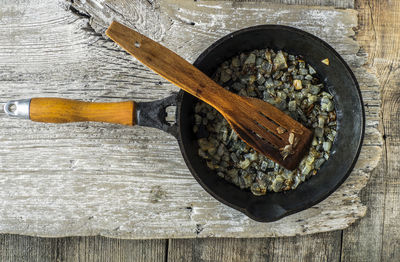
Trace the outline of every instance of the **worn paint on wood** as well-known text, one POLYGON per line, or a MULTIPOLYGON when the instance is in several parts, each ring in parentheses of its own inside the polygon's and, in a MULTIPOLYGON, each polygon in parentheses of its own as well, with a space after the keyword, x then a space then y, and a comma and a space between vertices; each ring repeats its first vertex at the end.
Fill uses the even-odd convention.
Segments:
POLYGON ((366 59, 353 38, 353 27, 357 26, 357 13, 352 10, 343 10, 324 7, 312 8, 261 3, 242 3, 238 6, 223 2, 162 1, 154 5, 146 1, 128 5, 126 1, 86 1, 84 5, 79 1, 75 1, 74 7, 91 16, 90 23, 97 32, 88 27, 86 18, 77 16, 63 9, 63 1, 58 3, 36 0, 16 7, 11 3, 6 3, 1 16, 0 34, 8 36, 0 39, 0 80, 0 103, 12 99, 40 96, 56 96, 94 101, 111 101, 130 100, 147 101, 164 97, 177 88, 151 72, 112 43, 99 37, 106 23, 115 18, 158 40, 191 62, 207 47, 217 39, 232 31, 255 24, 276 23, 299 27, 324 39, 340 52, 352 68, 360 83, 366 105, 367 123, 365 143, 355 170, 343 186, 329 198, 312 208, 270 224, 257 223, 238 212, 221 204, 207 194, 191 176, 184 163, 174 138, 157 130, 139 127, 131 128, 113 125, 86 123, 63 125, 47 125, 8 118, 0 113, 0 188, 0 232, 48 236, 85 235, 101 235, 126 238, 162 238, 222 236, 241 237, 279 236, 311 233, 344 228, 365 214, 366 207, 361 204, 357 194, 366 184, 369 174, 379 159, 381 147, 381 137, 377 129, 379 122, 379 90, 375 77, 362 66, 366 59))

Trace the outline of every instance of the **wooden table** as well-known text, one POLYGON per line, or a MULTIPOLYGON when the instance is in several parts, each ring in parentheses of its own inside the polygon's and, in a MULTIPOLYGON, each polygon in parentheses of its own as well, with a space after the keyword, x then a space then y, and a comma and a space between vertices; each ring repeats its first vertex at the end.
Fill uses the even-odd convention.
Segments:
MULTIPOLYGON (((377 70, 382 89, 382 130, 384 141, 384 152, 382 160, 371 176, 369 183, 362 193, 362 201, 369 207, 366 216, 345 230, 302 236, 282 238, 239 239, 231 238, 179 239, 144 240, 126 240, 97 237, 41 238, 5 234, 0 236, 0 261, 176 261, 395 261, 400 259, 399 245, 400 241, 400 224, 398 220, 400 209, 398 204, 400 187, 396 179, 398 173, 397 155, 400 150, 400 140, 396 138, 400 131, 397 107, 399 78, 400 17, 400 3, 395 1, 361 0, 354 3, 350 1, 301 0, 275 1, 293 4, 332 5, 342 8, 356 8, 359 13, 359 26, 356 37, 369 55, 368 60, 372 70, 377 70)), ((19 15, 17 6, 22 3, 15 2, 15 17, 19 15)), ((0 8, 0 22, 3 14, 0 8)))

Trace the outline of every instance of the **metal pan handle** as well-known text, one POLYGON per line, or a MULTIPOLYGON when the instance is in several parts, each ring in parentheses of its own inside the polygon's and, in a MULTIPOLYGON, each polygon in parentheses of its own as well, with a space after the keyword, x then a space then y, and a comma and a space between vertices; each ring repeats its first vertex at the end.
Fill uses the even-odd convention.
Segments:
POLYGON ((29 112, 31 99, 23 99, 19 100, 13 100, 9 101, 4 105, 4 109, 5 113, 9 116, 14 117, 25 119, 29 119, 29 112))
POLYGON ((167 115, 167 108, 171 106, 177 106, 177 93, 173 93, 172 95, 163 99, 149 102, 136 102, 136 109, 137 123, 139 126, 143 126, 157 128, 170 134, 177 138, 178 134, 178 128, 176 122, 174 124, 170 124, 166 119, 167 115))

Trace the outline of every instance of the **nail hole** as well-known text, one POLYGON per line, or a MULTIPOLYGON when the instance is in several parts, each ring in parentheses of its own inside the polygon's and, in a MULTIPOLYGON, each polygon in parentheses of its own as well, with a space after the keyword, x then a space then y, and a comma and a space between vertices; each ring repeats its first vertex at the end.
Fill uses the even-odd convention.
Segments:
POLYGON ((16 109, 17 111, 17 106, 14 104, 9 104, 8 107, 8 111, 13 112, 11 113, 15 113, 16 109))
POLYGON ((135 43, 135 47, 140 48, 141 44, 137 41, 135 43))

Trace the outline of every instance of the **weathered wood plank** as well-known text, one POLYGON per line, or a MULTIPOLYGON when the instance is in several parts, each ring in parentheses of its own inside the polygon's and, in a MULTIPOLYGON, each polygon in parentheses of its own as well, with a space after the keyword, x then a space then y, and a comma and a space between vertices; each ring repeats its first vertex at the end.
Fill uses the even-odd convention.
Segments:
MULTIPOLYGON (((284 4, 295 5, 320 6, 333 6, 339 8, 354 8, 354 0, 262 0, 258 2, 268 2, 284 4)), ((228 0, 226 1, 237 2, 257 2, 257 0, 236 0, 230 1, 232 0, 228 0)), ((204 1, 208 1, 210 0, 206 0, 204 1)))
POLYGON ((41 238, 25 236, 14 235, 4 234, 0 234, 0 260, 2 261, 9 262, 14 261, 12 262, 49 261, 56 261, 57 256, 56 252, 57 242, 50 238, 41 238))
MULTIPOLYGON (((74 7, 92 15, 91 25, 101 33, 108 20, 127 18, 126 23, 156 39, 191 61, 218 38, 239 28, 262 23, 275 23, 296 26, 319 36, 334 46, 351 65, 363 89, 364 101, 368 103, 366 139, 357 167, 345 184, 327 200, 308 210, 268 225, 254 222, 238 212, 221 204, 208 195, 191 176, 185 166, 174 138, 156 130, 141 128, 129 128, 113 125, 84 123, 67 125, 47 125, 6 118, 4 114, 0 113, 0 187, 0 232, 19 233, 45 236, 100 235, 128 238, 207 237, 209 236, 254 237, 304 234, 344 228, 363 215, 366 209, 361 203, 357 194, 365 184, 380 155, 380 135, 376 128, 379 121, 379 91, 374 77, 362 67, 365 59, 353 37, 353 27, 357 25, 356 11, 322 7, 312 8, 261 3, 241 3, 239 7, 223 2, 163 1, 153 7, 148 1, 135 2, 135 6, 120 0, 111 2, 75 1, 74 7)), ((7 1, 2 8, 0 34, 8 37, 0 38, 0 103, 12 99, 39 96, 57 96, 95 101, 115 101, 131 99, 146 101, 164 97, 177 88, 152 73, 123 52, 111 42, 101 38, 87 27, 87 20, 65 11, 59 3, 36 0, 16 5, 7 1)))
POLYGON ((399 203, 400 199, 400 186, 398 181, 399 173, 399 165, 398 156, 400 152, 399 135, 400 130, 399 119, 399 96, 400 76, 399 63, 400 33, 398 29, 400 24, 400 3, 396 1, 379 1, 368 0, 364 1, 356 1, 359 11, 359 27, 357 39, 369 54, 368 63, 377 70, 382 89, 382 112, 385 143, 385 157, 373 175, 370 183, 362 194, 362 198, 368 205, 370 209, 366 217, 353 227, 345 230, 343 240, 343 261, 399 261, 400 253, 398 248, 400 243, 400 225, 398 219, 400 215, 399 203))
POLYGON ((174 262, 207 261, 227 261, 225 262, 246 261, 258 262, 264 261, 275 262, 294 261, 300 262, 323 261, 330 261, 328 262, 340 261, 341 231, 336 231, 332 232, 304 236, 299 236, 287 238, 241 239, 224 238, 218 239, 214 238, 202 239, 192 239, 188 240, 182 239, 171 239, 169 243, 168 254, 168 261, 174 262))
POLYGON ((61 238, 57 240, 57 259, 60 261, 76 262, 81 261, 94 261, 92 262, 102 261, 106 262, 111 261, 116 261, 120 262, 127 261, 148 262, 153 261, 155 262, 164 261, 166 256, 166 240, 132 240, 112 239, 98 236, 96 237, 83 237, 61 238))
POLYGON ((383 239, 382 238, 383 222, 385 210, 384 199, 385 201, 385 183, 384 178, 387 171, 385 164, 385 161, 381 161, 377 168, 372 172, 370 180, 367 186, 362 190, 360 195, 362 202, 367 204, 368 208, 366 215, 361 219, 343 231, 342 246, 342 261, 347 262, 347 261, 356 262, 374 261, 378 262, 381 261, 381 255, 383 239))
POLYGON ((124 262, 133 261, 137 262, 164 261, 166 257, 166 240, 132 240, 112 239, 98 236, 94 237, 82 237, 56 238, 42 238, 16 235, 2 234, 0 237, 0 261, 5 262, 34 262, 61 261, 66 262, 89 261, 98 262, 102 261, 107 262, 112 261, 124 262))

